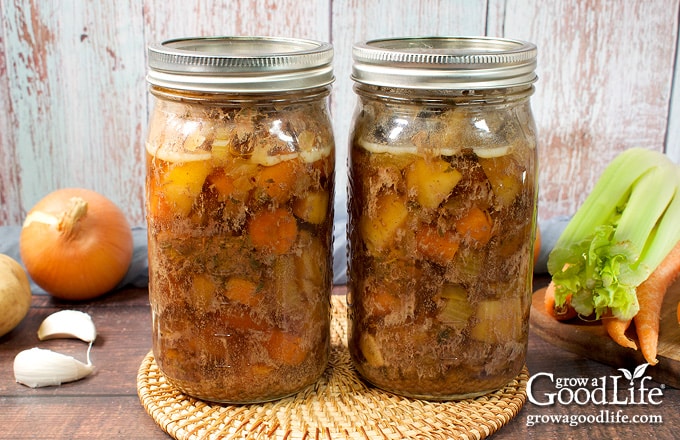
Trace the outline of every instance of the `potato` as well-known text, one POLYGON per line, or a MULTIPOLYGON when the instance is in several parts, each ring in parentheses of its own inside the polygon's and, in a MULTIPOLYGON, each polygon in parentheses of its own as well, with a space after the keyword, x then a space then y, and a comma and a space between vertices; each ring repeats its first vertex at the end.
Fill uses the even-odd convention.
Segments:
POLYGON ((499 204, 504 207, 509 207, 522 191, 523 185, 522 179, 525 174, 524 169, 519 166, 511 156, 502 156, 491 158, 480 158, 479 161, 491 185, 493 191, 499 204))
POLYGON ((518 312, 521 308, 520 298, 515 297, 496 300, 487 300, 481 301, 478 305, 476 315, 478 322, 471 330, 471 336, 476 340, 493 344, 511 342, 516 341, 520 339, 523 326, 522 315, 518 312))
POLYGON ((393 193, 387 193, 378 197, 376 204, 375 212, 364 216, 360 219, 359 227, 362 237, 366 242, 368 249, 371 254, 377 254, 388 248, 391 244, 397 232, 406 222, 408 218, 408 209, 406 205, 406 200, 397 194, 393 193))
POLYGON ((409 190, 415 192, 416 199, 421 206, 428 209, 435 209, 448 197, 453 189, 458 183, 462 177, 461 172, 451 167, 449 163, 441 159, 426 160, 421 158, 415 161, 406 172, 406 180, 409 190))
POLYGON ((190 161, 179 164, 173 165, 167 174, 162 177, 161 190, 165 195, 166 199, 176 211, 182 215, 189 215, 193 204, 200 194, 204 183, 211 171, 211 163, 208 161, 190 161))
POLYGON ((327 216, 328 208, 329 193, 326 191, 316 191, 314 192, 310 192, 305 196, 299 199, 296 199, 293 205, 293 213, 299 218, 309 223, 317 225, 323 223, 327 216))
POLYGON ((31 304, 32 295, 29 281, 26 273, 22 266, 16 261, 7 255, 0 254, 0 337, 8 333, 18 325, 27 314, 31 304))

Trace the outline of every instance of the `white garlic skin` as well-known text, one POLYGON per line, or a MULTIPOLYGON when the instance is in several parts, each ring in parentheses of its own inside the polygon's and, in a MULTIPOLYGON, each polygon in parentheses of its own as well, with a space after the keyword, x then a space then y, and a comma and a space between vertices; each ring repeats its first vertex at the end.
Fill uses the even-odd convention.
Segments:
POLYGON ((94 372, 94 367, 91 363, 85 364, 70 356, 48 350, 35 347, 18 353, 14 361, 14 373, 16 382, 20 383, 29 387, 34 388, 49 386, 55 386, 81 379, 94 372))

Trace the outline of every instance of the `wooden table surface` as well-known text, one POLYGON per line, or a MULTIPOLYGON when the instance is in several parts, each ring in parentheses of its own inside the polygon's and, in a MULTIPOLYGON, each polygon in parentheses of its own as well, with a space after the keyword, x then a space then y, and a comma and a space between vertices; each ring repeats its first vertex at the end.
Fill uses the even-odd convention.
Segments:
MULTIPOLYGON (((169 438, 146 412, 137 397, 136 378, 140 364, 151 348, 150 311, 146 289, 126 289, 90 302, 72 304, 58 301, 48 296, 34 295, 32 307, 26 319, 14 330, 0 339, 0 439, 165 439, 169 438), (36 346, 52 349, 85 360, 87 345, 77 340, 38 341, 36 334, 40 322, 49 314, 63 308, 82 310, 91 315, 98 329, 98 336, 90 355, 97 370, 86 379, 56 387, 32 389, 16 383, 13 374, 13 359, 19 351, 36 346)), ((614 439, 639 438, 676 438, 673 427, 680 426, 680 391, 665 386, 656 400, 658 404, 636 404, 582 405, 557 403, 543 407, 527 401, 518 415, 490 438, 497 439, 538 438, 542 439, 575 438, 586 435, 590 438, 614 439), (562 417, 566 415, 581 415, 584 419, 609 416, 609 421, 588 423, 573 427, 566 423, 546 422, 527 426, 534 417, 562 417), (616 417, 639 415, 646 419, 663 418, 661 423, 615 423, 616 417)), ((622 374, 615 369, 550 345, 532 333, 530 337, 527 364, 531 376, 539 372, 552 374, 556 378, 586 378, 590 381, 622 374)), ((537 399, 544 400, 547 392, 556 391, 547 378, 543 377, 531 387, 537 399)), ((627 380, 621 380, 617 400, 629 399, 627 380)), ((647 380, 646 388, 663 386, 647 380)), ((344 294, 344 287, 335 287, 334 294, 344 294)), ((641 401, 636 387, 635 402, 641 401)), ((586 386, 592 392, 596 388, 586 386)))

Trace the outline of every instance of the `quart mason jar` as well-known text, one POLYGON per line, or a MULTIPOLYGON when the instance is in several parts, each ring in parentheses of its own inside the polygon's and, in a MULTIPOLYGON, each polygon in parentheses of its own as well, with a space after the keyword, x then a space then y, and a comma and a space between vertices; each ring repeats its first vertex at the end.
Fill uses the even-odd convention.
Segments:
POLYGON ((370 383, 396 394, 425 399, 450 400, 479 396, 503 387, 522 370, 525 360, 532 287, 533 244, 537 206, 537 162, 535 128, 529 101, 535 79, 536 47, 531 43, 501 39, 440 37, 374 40, 353 46, 353 79, 358 100, 350 141, 349 162, 348 289, 350 354, 358 372, 370 383))
POLYGON ((172 40, 149 47, 148 83, 155 100, 146 146, 149 283, 155 361, 169 382, 184 393, 205 400, 234 403, 265 402, 290 395, 315 382, 327 367, 330 344, 330 298, 332 278, 332 234, 335 148, 327 101, 333 79, 332 64, 333 50, 329 44, 305 40, 256 37, 223 37, 172 40))

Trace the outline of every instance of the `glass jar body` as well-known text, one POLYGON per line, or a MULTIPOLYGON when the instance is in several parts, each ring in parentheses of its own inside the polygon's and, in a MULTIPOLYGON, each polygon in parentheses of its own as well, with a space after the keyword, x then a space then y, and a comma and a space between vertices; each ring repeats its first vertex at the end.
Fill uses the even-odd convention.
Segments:
POLYGON ((473 397, 501 388, 520 372, 525 362, 530 304, 537 193, 537 166, 535 128, 529 101, 533 87, 480 91, 429 91, 386 88, 359 84, 354 86, 359 98, 350 136, 348 255, 349 352, 357 369, 368 382, 389 391, 410 397, 445 400, 473 397))
POLYGON ((330 342, 330 297, 332 278, 332 236, 334 173, 334 141, 326 103, 329 88, 265 95, 199 94, 153 87, 156 104, 150 122, 146 148, 146 177, 150 299, 153 321, 153 350, 157 364, 169 382, 187 394, 206 400, 234 403, 263 402, 292 394, 317 380, 327 366, 330 342))

